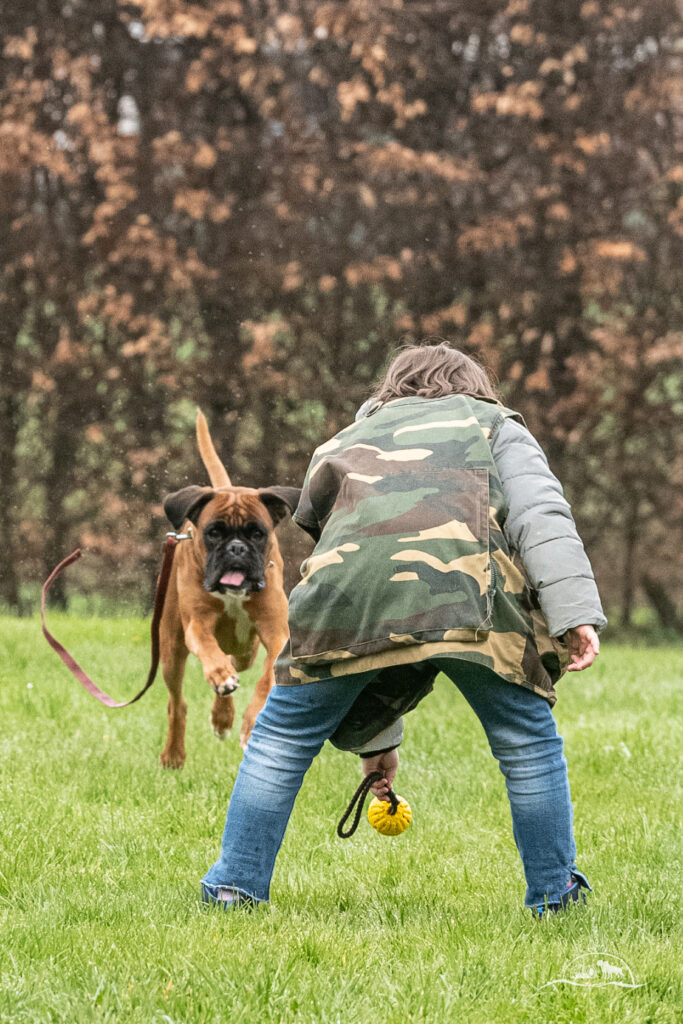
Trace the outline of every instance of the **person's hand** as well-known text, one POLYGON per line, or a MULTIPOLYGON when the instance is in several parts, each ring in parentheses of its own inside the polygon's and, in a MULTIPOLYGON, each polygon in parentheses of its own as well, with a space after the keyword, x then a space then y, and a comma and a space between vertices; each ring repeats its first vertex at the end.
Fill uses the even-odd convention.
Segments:
POLYGON ((580 671, 590 666, 599 654, 600 646, 598 634, 592 625, 579 625, 566 631, 563 638, 568 648, 571 661, 566 671, 580 671))
POLYGON ((396 748, 390 751, 367 758, 362 758, 363 773, 366 778, 373 771, 382 771, 385 776, 371 787, 371 792, 379 799, 389 803, 388 793, 392 785, 398 767, 399 759, 398 749, 396 748))

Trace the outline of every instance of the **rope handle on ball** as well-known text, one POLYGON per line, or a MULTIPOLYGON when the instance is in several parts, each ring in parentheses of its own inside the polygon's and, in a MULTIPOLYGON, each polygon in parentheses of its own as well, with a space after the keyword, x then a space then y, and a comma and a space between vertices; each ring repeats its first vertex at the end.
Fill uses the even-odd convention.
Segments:
MULTIPOLYGON (((384 777, 384 773, 378 770, 370 773, 364 778, 354 794, 337 826, 337 833, 340 838, 349 838, 354 834, 359 824, 366 798, 373 785, 384 777), (349 828, 345 832, 344 827, 348 819, 356 808, 354 819, 349 828)), ((390 787, 388 794, 391 806, 387 814, 395 815, 399 805, 399 799, 390 787)))

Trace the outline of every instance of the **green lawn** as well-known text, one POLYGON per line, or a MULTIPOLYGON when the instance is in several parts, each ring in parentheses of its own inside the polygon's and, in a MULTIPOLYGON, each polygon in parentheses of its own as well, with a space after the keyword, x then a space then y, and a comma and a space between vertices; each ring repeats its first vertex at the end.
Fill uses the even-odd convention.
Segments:
MULTIPOLYGON (((106 710, 85 694, 43 641, 37 622, 2 617, 0 621, 1 797, 0 804, 0 1022, 99 1022, 371 1024, 415 1022, 672 1022, 680 1020, 680 861, 678 848, 681 649, 612 647, 607 643, 596 668, 563 680, 556 714, 566 741, 575 806, 579 864, 596 888, 588 906, 540 923, 522 908, 523 877, 512 839, 504 784, 477 722, 457 692, 445 680, 409 719, 397 789, 413 805, 413 826, 400 838, 379 837, 365 820, 350 841, 336 838, 335 824, 360 778, 358 761, 327 746, 305 780, 277 866, 271 907, 249 914, 223 914, 200 907, 198 880, 217 854, 225 808, 241 756, 236 736, 220 744, 208 726, 210 697, 196 661, 188 667, 188 762, 183 772, 165 772, 157 765, 165 734, 165 687, 160 679, 140 703, 120 711, 106 710), (545 984, 567 975, 564 965, 585 953, 627 964, 640 987, 545 984)), ((135 693, 147 673, 147 624, 138 620, 77 618, 51 615, 51 626, 103 688, 121 697, 135 693)), ((241 713, 251 688, 246 676, 236 698, 241 713)))

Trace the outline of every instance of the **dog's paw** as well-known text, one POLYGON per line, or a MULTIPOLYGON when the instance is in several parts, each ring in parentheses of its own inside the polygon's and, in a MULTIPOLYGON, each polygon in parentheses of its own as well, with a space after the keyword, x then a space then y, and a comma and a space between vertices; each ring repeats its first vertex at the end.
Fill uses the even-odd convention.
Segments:
POLYGON ((207 677, 207 680, 214 691, 219 696, 225 696, 234 692, 239 687, 239 677, 233 668, 221 667, 213 670, 207 677))
POLYGON ((215 692, 219 696, 226 696, 231 694, 238 688, 239 684, 235 676, 233 679, 229 679, 213 687, 215 692))
POLYGON ((222 741, 229 737, 231 733, 231 727, 232 723, 228 724, 214 719, 214 715, 212 712, 209 716, 209 720, 214 734, 218 739, 222 741))
POLYGON ((164 750, 160 757, 160 763, 163 768, 179 769, 183 767, 185 763, 185 752, 172 750, 170 751, 164 750))
POLYGON ((213 732, 219 740, 224 740, 230 733, 233 725, 235 712, 234 709, 234 702, 231 696, 223 696, 217 695, 214 699, 209 718, 213 732))
POLYGON ((253 722, 243 723, 240 733, 240 745, 242 750, 246 750, 249 738, 250 737, 253 725, 253 722))

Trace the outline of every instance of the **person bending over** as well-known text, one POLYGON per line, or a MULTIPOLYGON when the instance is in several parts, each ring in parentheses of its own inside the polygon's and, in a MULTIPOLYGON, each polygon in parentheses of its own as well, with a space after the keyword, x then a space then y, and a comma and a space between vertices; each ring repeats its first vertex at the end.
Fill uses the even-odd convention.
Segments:
POLYGON ((526 906, 541 914, 582 898, 590 885, 576 866, 567 765, 551 709, 556 699, 554 685, 565 671, 584 671, 599 653, 598 631, 606 625, 593 573, 559 483, 520 415, 502 404, 484 368, 448 344, 411 346, 400 351, 353 423, 316 448, 293 520, 313 537, 317 546, 301 568, 302 578, 290 595, 290 641, 276 664, 276 683, 255 723, 229 803, 220 857, 201 881, 203 901, 227 905, 268 901, 274 863, 304 774, 326 740, 361 755, 364 773, 383 771, 372 792, 386 800, 397 770, 404 715, 429 693, 438 672, 452 680, 480 720, 507 786, 515 838, 526 876, 526 906))

